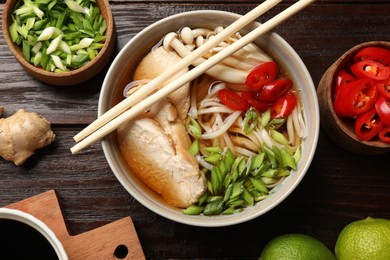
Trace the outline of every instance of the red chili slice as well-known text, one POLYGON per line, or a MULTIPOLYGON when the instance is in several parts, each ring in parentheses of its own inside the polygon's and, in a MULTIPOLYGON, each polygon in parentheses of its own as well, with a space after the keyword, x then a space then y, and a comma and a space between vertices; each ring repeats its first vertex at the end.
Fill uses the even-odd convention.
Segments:
POLYGON ((335 100, 334 104, 334 108, 337 115, 341 117, 350 117, 352 118, 369 110, 374 104, 377 97, 377 90, 376 85, 370 84, 369 80, 365 79, 360 79, 341 86, 335 100))
POLYGON ((256 90, 258 91, 262 89, 264 85, 265 85, 271 82, 277 77, 279 69, 277 63, 272 61, 273 62, 266 62, 259 65, 254 68, 249 74, 246 79, 245 85, 252 90, 256 90))
POLYGON ((291 88, 293 84, 291 80, 287 78, 283 79, 278 79, 271 82, 265 85, 262 89, 259 95, 258 100, 264 102, 272 102, 276 100, 288 92, 291 88))
POLYGON ((381 63, 375 61, 369 60, 364 60, 355 63, 351 66, 351 70, 353 74, 360 78, 368 78, 379 81, 386 80, 390 77, 390 69, 381 63))
POLYGON ((378 135, 381 141, 385 142, 386 143, 390 143, 390 126, 384 126, 380 131, 378 135))
POLYGON ((376 101, 375 104, 375 108, 382 122, 388 126, 390 126, 390 101, 381 96, 379 96, 376 101))
POLYGON ((253 107, 260 112, 265 112, 271 105, 271 103, 263 102, 259 101, 258 98, 258 92, 250 91, 243 91, 241 94, 242 98, 251 106, 253 107))
POLYGON ((344 85, 353 81, 355 81, 355 78, 350 74, 344 70, 340 70, 338 74, 337 75, 335 88, 334 95, 335 97, 338 93, 338 89, 339 91, 340 86, 344 85))
POLYGON ((355 63, 356 61, 367 60, 371 60, 380 62, 385 65, 390 66, 390 51, 386 49, 378 47, 366 47, 361 50, 355 55, 354 59, 355 63))
POLYGON ((278 99, 272 104, 270 108, 271 110, 271 117, 272 119, 277 118, 284 118, 288 116, 292 111, 295 107, 297 103, 297 99, 295 94, 292 91, 288 92, 283 96, 278 99))
POLYGON ((222 89, 218 91, 218 95, 221 102, 228 107, 234 110, 239 110, 241 111, 250 109, 248 104, 240 95, 233 91, 226 89, 222 89))
POLYGON ((386 81, 382 82, 378 82, 377 85, 378 95, 379 95, 387 99, 388 100, 390 100, 390 78, 386 81))
POLYGON ((384 124, 383 123, 379 117, 377 113, 375 108, 373 107, 368 111, 358 116, 355 122, 355 133, 357 137, 361 140, 366 141, 370 140, 376 136, 382 128, 384 124))
POLYGON ((350 90, 354 83, 352 82, 351 82, 344 85, 340 85, 336 97, 335 95, 335 100, 333 105, 334 107, 335 113, 340 117, 346 117, 347 115, 344 110, 344 104, 346 96, 347 95, 350 93, 350 90))

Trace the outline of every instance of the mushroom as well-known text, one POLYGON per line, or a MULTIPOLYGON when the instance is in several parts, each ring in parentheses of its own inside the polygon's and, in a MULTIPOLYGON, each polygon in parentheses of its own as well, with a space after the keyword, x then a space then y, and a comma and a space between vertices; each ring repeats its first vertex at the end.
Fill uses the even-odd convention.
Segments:
MULTIPOLYGON (((205 73, 217 79, 231 83, 238 84, 242 84, 245 80, 248 74, 248 72, 233 68, 227 66, 223 64, 216 64, 205 73)), ((192 52, 180 41, 177 33, 171 32, 164 37, 163 46, 167 51, 171 50, 175 50, 178 55, 182 57, 189 55, 192 52)), ((200 64, 206 60, 204 58, 200 58, 191 63, 195 66, 200 64)))
MULTIPOLYGON (((254 44, 249 44, 225 59, 220 63, 214 66, 205 73, 216 79, 232 84, 244 84, 249 72, 257 65, 272 59, 254 44)), ((163 40, 163 46, 166 51, 175 51, 180 57, 184 57, 190 54, 192 50, 199 47, 205 43, 205 42, 223 29, 223 27, 219 26, 213 31, 207 29, 197 28, 192 30, 188 27, 182 28, 179 33, 171 32, 166 35, 163 40)), ((197 66, 215 54, 221 51, 228 46, 233 43, 241 37, 240 33, 236 33, 226 39, 208 53, 204 54, 204 56, 194 61, 192 65, 197 66)))

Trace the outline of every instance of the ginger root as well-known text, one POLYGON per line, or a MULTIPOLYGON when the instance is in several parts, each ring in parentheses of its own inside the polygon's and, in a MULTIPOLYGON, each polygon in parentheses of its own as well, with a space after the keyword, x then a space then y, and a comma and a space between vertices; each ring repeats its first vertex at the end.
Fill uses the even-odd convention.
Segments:
MULTIPOLYGON (((33 112, 27 112, 23 109, 21 109, 8 118, 0 118, 0 156, 6 160, 11 161, 17 166, 22 164, 33 154, 35 150, 45 147, 54 141, 56 135, 51 131, 50 122, 33 112)), ((0 117, 5 108, 0 107, 0 117)))

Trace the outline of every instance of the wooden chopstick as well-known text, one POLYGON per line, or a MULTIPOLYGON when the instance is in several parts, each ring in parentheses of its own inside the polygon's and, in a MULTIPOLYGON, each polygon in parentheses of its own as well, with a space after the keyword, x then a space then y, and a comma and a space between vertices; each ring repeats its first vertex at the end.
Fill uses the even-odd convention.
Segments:
POLYGON ((236 21, 205 43, 185 57, 168 70, 161 74, 145 85, 140 89, 108 111, 76 135, 74 136, 74 140, 78 142, 108 122, 113 118, 119 115, 137 102, 169 79, 169 78, 191 65, 193 61, 203 56, 203 54, 207 52, 224 40, 224 39, 238 31, 262 14, 283 0, 267 0, 245 15, 236 21))
MULTIPOLYGON (((234 43, 228 46, 222 51, 216 54, 192 69, 188 72, 170 83, 152 95, 136 104, 128 110, 124 112, 123 111, 127 109, 138 100, 152 91, 157 86, 149 87, 150 91, 143 92, 134 97, 139 90, 127 98, 126 101, 133 97, 130 101, 120 103, 112 109, 107 112, 93 123, 95 127, 88 127, 88 131, 74 137, 75 141, 82 140, 70 149, 73 154, 75 154, 113 131, 126 121, 130 120, 159 100, 199 76, 212 67, 245 46, 253 41, 262 34, 270 30, 316 0, 300 0, 244 36, 234 43), (103 122, 106 120, 110 122, 106 123, 95 122, 104 117, 103 122)), ((242 27, 254 20, 257 16, 252 12, 263 5, 260 5, 215 36, 225 32, 229 27, 229 33, 221 38, 215 45, 231 34, 239 30, 231 27, 238 22, 242 27)), ((202 50, 200 54, 186 56, 182 59, 188 61, 188 65, 201 56, 206 51, 202 50)), ((267 4, 261 8, 261 13, 265 12, 263 8, 271 8, 280 1, 266 1, 267 4)), ((180 67, 173 75, 184 67, 180 67)), ((165 75, 160 78, 171 77, 165 75)), ((145 88, 145 84, 141 89, 145 88)))

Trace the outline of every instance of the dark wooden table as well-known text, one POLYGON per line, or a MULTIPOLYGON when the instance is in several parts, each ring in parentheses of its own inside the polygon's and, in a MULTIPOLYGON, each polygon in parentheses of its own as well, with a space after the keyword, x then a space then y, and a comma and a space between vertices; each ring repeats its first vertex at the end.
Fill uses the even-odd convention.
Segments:
MULTIPOLYGON (((55 87, 44 84, 27 75, 13 57, 1 34, 0 41, 0 105, 6 107, 5 117, 22 108, 39 113, 50 121, 57 136, 55 143, 39 151, 22 166, 18 167, 0 158, 0 206, 4 206, 52 189, 56 190, 71 234, 78 234, 94 229, 127 216, 132 218, 145 254, 148 259, 214 258, 257 258, 266 242, 280 234, 298 232, 314 236, 333 250, 338 233, 347 223, 370 216, 375 217, 390 218, 390 171, 389 154, 374 156, 355 155, 342 149, 321 131, 317 150, 312 165, 300 185, 285 201, 268 213, 249 222, 233 226, 217 228, 205 228, 189 226, 170 221, 148 210, 129 195, 114 176, 105 159, 99 142, 77 155, 71 155, 69 149, 73 144, 72 137, 96 118, 99 93, 107 68, 92 80, 74 87, 55 87)), ((367 1, 359 0, 320 0, 273 30, 288 41, 304 61, 316 86, 327 67, 344 52, 353 46, 362 42, 374 40, 390 41, 390 2, 386 0, 367 1)), ((191 10, 206 9, 216 9, 244 14, 261 1, 244 1, 236 0, 214 1, 182 0, 158 1, 114 0, 110 1, 116 24, 117 38, 116 53, 138 32, 151 23, 173 14, 191 10)), ((258 20, 264 21, 293 2, 287 0, 258 20)), ((2 13, 5 0, 1 0, 0 9, 2 13)))

